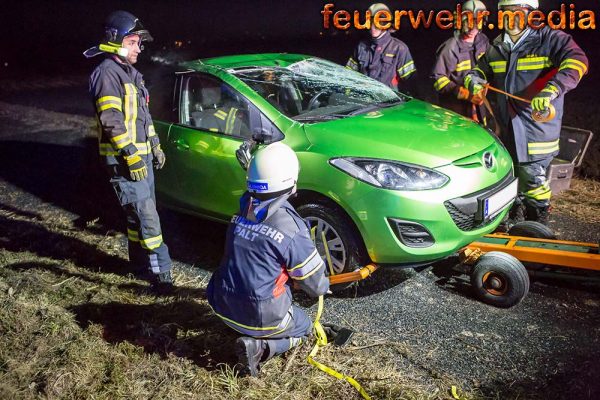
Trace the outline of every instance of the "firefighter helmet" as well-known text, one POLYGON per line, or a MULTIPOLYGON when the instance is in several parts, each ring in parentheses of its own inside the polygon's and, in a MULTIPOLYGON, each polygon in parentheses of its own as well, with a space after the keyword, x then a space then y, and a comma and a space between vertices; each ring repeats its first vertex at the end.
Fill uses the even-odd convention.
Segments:
POLYGON ((521 6, 528 7, 534 9, 538 9, 539 7, 539 0, 499 0, 498 5, 498 9, 500 9, 507 6, 521 6))
POLYGON ((247 188, 249 192, 259 194, 282 194, 287 192, 295 186, 298 179, 299 167, 298 159, 294 151, 287 145, 280 142, 275 142, 256 151, 253 156, 250 162, 247 173, 247 188))
POLYGON ((390 14, 391 12, 389 8, 386 4, 382 3, 374 3, 369 7, 368 11, 370 11, 372 17, 373 16, 379 11, 383 11, 382 10, 389 12, 390 14))
MULTIPOLYGON (((487 16, 481 19, 478 19, 479 13, 487 10, 486 6, 482 1, 478 0, 466 0, 461 6, 462 12, 469 11, 473 14, 473 21, 478 22, 477 27, 480 31, 483 27, 483 23, 487 21, 487 16)), ((463 13, 462 19, 462 23, 461 25, 463 32, 468 32, 472 26, 469 26, 468 23, 469 17, 463 13)))
POLYGON ((84 52, 85 57, 93 57, 103 52, 116 54, 122 57, 127 57, 127 50, 121 46, 124 38, 131 35, 138 35, 140 38, 140 43, 144 41, 154 41, 148 30, 144 28, 139 19, 129 12, 119 10, 111 13, 107 18, 104 24, 104 35, 99 46, 92 47, 84 52))

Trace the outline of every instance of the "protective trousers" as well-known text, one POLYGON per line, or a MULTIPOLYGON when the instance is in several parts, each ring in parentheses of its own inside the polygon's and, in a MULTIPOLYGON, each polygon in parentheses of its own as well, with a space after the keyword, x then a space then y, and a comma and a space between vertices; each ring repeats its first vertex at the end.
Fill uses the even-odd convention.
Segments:
POLYGON ((312 322, 306 313, 300 308, 292 304, 293 312, 293 317, 285 331, 279 333, 268 338, 262 338, 267 344, 269 351, 268 359, 270 358, 283 353, 300 344, 309 336, 312 330, 312 322))
POLYGON ((127 220, 128 248, 130 261, 136 269, 147 269, 154 274, 164 273, 170 270, 172 264, 167 245, 163 242, 159 216, 156 207, 154 180, 152 165, 152 155, 142 156, 148 169, 148 177, 141 181, 132 181, 129 176, 129 171, 121 165, 113 165, 108 167, 111 174, 110 181, 116 193, 120 203, 126 214, 127 220))
POLYGON ((519 195, 527 208, 527 219, 536 220, 536 215, 540 212, 547 209, 550 205, 551 191, 547 175, 547 170, 553 158, 551 156, 543 159, 530 162, 516 164, 516 174, 519 179, 519 195), (535 215, 530 215, 532 213, 535 215))

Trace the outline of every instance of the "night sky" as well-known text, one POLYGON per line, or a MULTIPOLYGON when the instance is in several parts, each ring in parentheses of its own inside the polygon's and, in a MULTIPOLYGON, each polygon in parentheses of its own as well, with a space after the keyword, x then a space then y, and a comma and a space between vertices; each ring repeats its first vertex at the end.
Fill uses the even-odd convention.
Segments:
MULTIPOLYGON (((110 12, 117 9, 124 9, 138 16, 155 39, 141 56, 143 61, 165 48, 172 49, 175 41, 179 40, 185 43, 184 49, 178 49, 179 56, 187 59, 232 54, 259 52, 293 52, 317 55, 342 63, 347 59, 357 41, 365 33, 353 30, 348 33, 323 30, 321 10, 326 1, 273 1, 206 1, 196 0, 160 1, 156 0, 116 1, 112 0, 96 1, 54 0, 50 1, 12 1, 4 6, 0 22, 2 33, 2 49, 0 53, 0 77, 64 74, 67 69, 77 73, 91 70, 97 61, 85 59, 81 54, 83 50, 96 44, 102 33, 103 21, 110 12)), ((439 29, 417 30, 407 27, 395 35, 407 43, 413 54, 422 77, 426 78, 433 62, 435 50, 451 33, 439 29)), ((455 8, 456 0, 397 0, 387 2, 391 9, 450 9, 455 8)), ((592 59, 592 70, 587 80, 597 82, 593 59, 600 48, 600 34, 596 31, 575 31, 575 38, 592 59)), ((366 10, 372 1, 334 1, 335 9, 366 10)), ((591 8, 600 16, 600 7, 596 1, 575 0, 578 9, 591 8)), ((541 0, 545 9, 555 8, 561 2, 554 0, 541 0)), ((495 10, 497 1, 485 0, 488 7, 495 10)), ((497 31, 486 31, 489 37, 497 36, 497 31)))

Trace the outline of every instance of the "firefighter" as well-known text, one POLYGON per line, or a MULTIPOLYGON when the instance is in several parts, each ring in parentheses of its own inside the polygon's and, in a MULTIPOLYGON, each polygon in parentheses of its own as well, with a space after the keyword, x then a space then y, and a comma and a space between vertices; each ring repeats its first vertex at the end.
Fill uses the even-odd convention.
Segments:
MULTIPOLYGON (((414 80, 416 69, 412 56, 407 45, 399 39, 391 36, 393 29, 379 30, 372 22, 370 30, 370 40, 361 40, 355 49, 353 54, 346 63, 347 68, 360 72, 394 89, 399 89, 408 92, 414 91, 414 80)), ((369 7, 372 17, 381 10, 391 13, 389 8, 384 3, 375 3, 369 7)))
POLYGON ((480 32, 483 24, 483 19, 477 24, 477 12, 486 11, 486 6, 479 0, 469 0, 462 4, 462 11, 469 11, 473 13, 470 27, 468 16, 463 14, 461 30, 456 30, 453 36, 441 45, 436 52, 436 62, 431 75, 434 82, 434 88, 439 98, 439 105, 479 122, 484 122, 485 114, 483 107, 483 99, 482 95, 474 96, 463 84, 465 75, 474 68, 479 58, 484 55, 489 46, 489 40, 486 35, 480 32))
POLYGON ((160 292, 172 290, 171 260, 167 246, 163 241, 159 217, 156 208, 153 167, 160 169, 165 165, 165 158, 149 112, 149 96, 141 74, 134 67, 145 41, 152 41, 152 37, 135 16, 125 11, 115 11, 109 15, 104 25, 105 33, 100 45, 84 51, 87 58, 102 54, 106 55, 104 59, 91 74, 89 88, 94 104, 99 126, 99 154, 109 174, 110 181, 127 218, 128 248, 130 261, 136 269, 143 268, 151 272, 153 287, 160 292))
POLYGON ((240 200, 240 212, 231 218, 226 237, 225 254, 219 267, 212 276, 207 289, 207 299, 213 310, 226 325, 243 335, 235 341, 235 350, 239 361, 243 366, 242 374, 258 375, 261 363, 298 345, 312 332, 312 322, 303 310, 292 304, 292 293, 287 282, 290 277, 310 296, 317 297, 328 292, 330 282, 325 275, 325 266, 310 236, 309 227, 288 202, 288 198, 295 192, 299 169, 298 159, 290 146, 277 142, 257 150, 252 157, 247 172, 247 191, 240 200))
MULTIPOLYGON (((588 70, 588 60, 585 54, 568 33, 547 27, 532 29, 525 24, 521 25, 517 17, 512 27, 506 22, 504 33, 499 35, 471 73, 465 77, 465 86, 475 94, 482 93, 487 82, 508 93, 532 100, 530 104, 513 99, 501 94, 496 96, 496 119, 501 128, 501 138, 512 156, 515 164, 515 172, 519 179, 519 198, 511 212, 512 221, 524 219, 547 223, 551 192, 547 175, 549 164, 558 153, 565 94, 576 87, 588 70), (545 112, 551 104, 556 108, 556 116, 549 122, 535 122, 531 112, 545 112)), ((539 7, 538 0, 500 0, 497 7, 504 11, 523 11, 526 21, 528 13, 539 7)))

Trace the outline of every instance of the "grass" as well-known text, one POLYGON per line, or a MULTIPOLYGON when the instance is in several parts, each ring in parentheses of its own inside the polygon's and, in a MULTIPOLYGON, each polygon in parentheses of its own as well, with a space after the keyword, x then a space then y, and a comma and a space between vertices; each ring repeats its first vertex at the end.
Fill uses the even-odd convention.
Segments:
MULTIPOLYGON (((4 212, 1 223, 21 245, 20 249, 4 248, 0 253, 0 398, 23 399, 49 398, 54 399, 88 398, 101 399, 163 399, 350 399, 359 397, 352 387, 313 368, 306 361, 312 342, 265 364, 261 378, 238 377, 232 347, 236 336, 211 313, 203 295, 206 280, 196 279, 192 271, 179 271, 176 282, 185 283, 176 296, 158 297, 151 292, 147 283, 117 269, 117 264, 125 265, 122 234, 103 235, 72 229, 63 220, 38 218, 24 226, 25 216, 4 212), (46 236, 64 235, 51 241, 52 249, 41 255, 36 243, 43 236, 39 230, 46 236), (97 253, 111 252, 99 258, 92 257, 90 247, 93 242, 97 253), (65 256, 73 253, 87 254, 86 258, 65 256), (113 264, 105 268, 94 260, 113 264)), ((374 399, 450 399, 451 378, 441 373, 411 364, 411 348, 405 343, 394 343, 357 333, 351 345, 341 349, 326 347, 319 352, 318 360, 357 379, 374 399)), ((463 398, 478 398, 477 393, 463 393, 463 398)))
POLYGON ((561 193, 552 199, 552 205, 556 212, 575 218, 581 221, 585 221, 591 223, 600 223, 600 181, 586 179, 588 180, 574 178, 571 182, 571 186, 569 190, 561 193))

